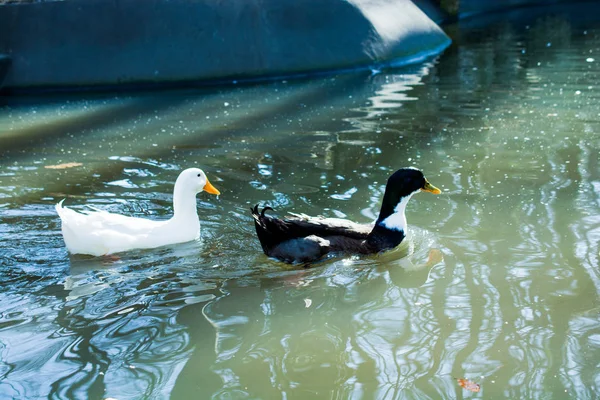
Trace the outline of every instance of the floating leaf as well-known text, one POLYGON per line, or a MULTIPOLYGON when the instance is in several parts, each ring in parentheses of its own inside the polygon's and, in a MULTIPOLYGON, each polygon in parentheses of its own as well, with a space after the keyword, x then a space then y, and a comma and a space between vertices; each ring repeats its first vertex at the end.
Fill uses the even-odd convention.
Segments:
POLYGON ((84 165, 82 163, 74 162, 69 162, 71 163, 66 163, 54 165, 48 165, 44 167, 47 169, 64 169, 76 167, 84 165))
POLYGON ((466 379, 457 379, 459 385, 465 389, 474 392, 479 392, 480 390, 480 385, 476 383, 466 379))
POLYGON ((427 264, 427 265, 431 267, 443 261, 443 256, 442 252, 438 249, 432 248, 429 253, 427 264))

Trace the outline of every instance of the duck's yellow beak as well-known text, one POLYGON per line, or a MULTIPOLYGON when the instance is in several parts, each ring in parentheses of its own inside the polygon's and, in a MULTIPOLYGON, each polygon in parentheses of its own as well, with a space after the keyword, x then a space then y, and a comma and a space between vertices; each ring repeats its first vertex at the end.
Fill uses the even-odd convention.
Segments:
POLYGON ((441 190, 431 184, 426 180, 425 179, 425 184, 421 190, 422 191, 428 192, 438 195, 436 194, 441 194, 441 190))
POLYGON ((204 185, 203 190, 211 194, 218 195, 220 195, 220 191, 213 186, 207 179, 205 186, 204 185))

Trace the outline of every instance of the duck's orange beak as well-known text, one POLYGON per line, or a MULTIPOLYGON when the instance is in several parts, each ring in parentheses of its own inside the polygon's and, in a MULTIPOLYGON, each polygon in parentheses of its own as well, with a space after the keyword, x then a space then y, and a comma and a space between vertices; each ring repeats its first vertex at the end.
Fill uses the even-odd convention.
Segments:
POLYGON ((218 195, 220 195, 220 191, 213 186, 207 179, 205 186, 204 185, 203 190, 211 194, 218 195))
POLYGON ((432 193, 438 195, 436 194, 441 194, 441 190, 431 184, 430 184, 426 179, 425 184, 421 190, 422 191, 424 191, 432 193))

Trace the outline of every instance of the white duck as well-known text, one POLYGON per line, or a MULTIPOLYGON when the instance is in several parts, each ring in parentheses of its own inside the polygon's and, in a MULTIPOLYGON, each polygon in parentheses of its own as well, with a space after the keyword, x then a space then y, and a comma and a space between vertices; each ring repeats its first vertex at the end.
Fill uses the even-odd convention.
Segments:
POLYGON ((177 179, 174 187, 173 200, 174 216, 168 220, 158 221, 120 215, 96 209, 80 213, 62 206, 64 199, 56 205, 56 210, 62 221, 62 233, 68 251, 73 254, 86 254, 96 256, 106 255, 134 249, 146 249, 195 240, 200 237, 200 224, 196 206, 196 194, 202 191, 217 195, 221 194, 208 180, 204 172, 197 168, 190 168, 181 172, 177 179))

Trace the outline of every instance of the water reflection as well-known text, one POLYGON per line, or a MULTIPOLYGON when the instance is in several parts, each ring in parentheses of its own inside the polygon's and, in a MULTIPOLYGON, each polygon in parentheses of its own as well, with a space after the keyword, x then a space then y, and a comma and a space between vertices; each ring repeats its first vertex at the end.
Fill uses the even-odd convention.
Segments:
POLYGON ((600 161, 599 57, 600 31, 594 5, 589 4, 567 19, 560 8, 517 12, 483 26, 452 26, 455 43, 441 58, 410 69, 250 86, 133 95, 5 100, 0 117, 0 279, 0 393, 8 397, 97 398, 322 398, 402 398, 429 399, 462 397, 509 398, 595 398, 600 391, 596 363, 599 355, 600 161), (262 256, 247 209, 256 203, 268 203, 282 213, 291 210, 368 222, 374 220, 389 172, 405 165, 418 165, 445 194, 441 196, 415 196, 407 211, 413 237, 395 252, 376 257, 331 259, 307 270, 284 266, 262 256), (156 250, 127 253, 116 260, 67 256, 52 205, 65 196, 74 207, 89 203, 116 212, 159 219, 170 215, 172 185, 179 169, 199 164, 224 193, 219 199, 198 198, 203 240, 156 250), (482 384, 480 395, 465 393, 452 378, 466 377, 482 384), (44 168, 66 162, 81 162, 83 166, 62 170, 44 168))
MULTIPOLYGON (((440 259, 428 260, 426 250, 431 239, 426 232, 418 232, 411 242, 422 250, 418 253, 412 253, 407 244, 395 254, 384 255, 386 264, 382 264, 380 258, 326 263, 319 268, 276 272, 251 279, 229 281, 222 287, 226 295, 202 307, 193 304, 185 315, 196 319, 201 312, 210 324, 190 323, 190 334, 194 341, 206 342, 206 336, 215 331, 214 347, 197 347, 182 372, 173 397, 183 396, 195 389, 215 388, 214 397, 241 396, 280 397, 286 393, 293 398, 334 391, 341 395, 350 394, 357 390, 354 375, 360 368, 360 353, 369 353, 368 342, 372 333, 368 326, 388 314, 398 320, 397 310, 385 310, 401 294, 398 288, 417 288, 425 283, 432 268, 440 259), (353 361, 345 359, 348 352, 356 353, 353 361), (408 265, 414 270, 405 269, 401 261, 411 261, 408 265), (214 374, 218 374, 222 381, 216 385, 214 374)), ((419 312, 417 318, 427 316, 419 312)))

